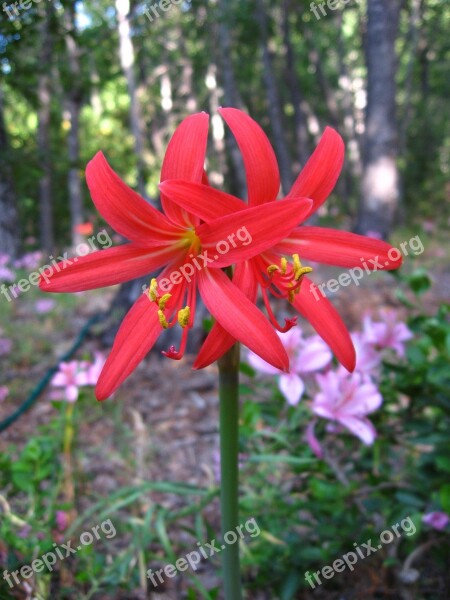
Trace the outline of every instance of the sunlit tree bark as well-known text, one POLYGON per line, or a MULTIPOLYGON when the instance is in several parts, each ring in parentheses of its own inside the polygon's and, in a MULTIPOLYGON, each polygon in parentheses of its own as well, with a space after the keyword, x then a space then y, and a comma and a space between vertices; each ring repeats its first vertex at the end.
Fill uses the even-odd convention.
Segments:
POLYGON ((393 225, 399 202, 399 174, 397 164, 398 142, 396 112, 396 71, 397 63, 395 49, 395 43, 398 27, 400 8, 400 0, 371 0, 368 4, 368 15, 366 47, 366 58, 368 78, 366 119, 361 194, 356 230, 361 233, 374 232, 387 239, 393 225))
POLYGON ((136 159, 137 161, 137 187, 140 194, 145 197, 145 170, 143 154, 144 154, 144 142, 143 133, 144 129, 142 119, 141 109, 137 92, 136 78, 134 73, 135 53, 131 32, 130 21, 130 4, 129 0, 116 0, 115 7, 116 5, 119 40, 119 53, 121 66, 127 82, 128 91, 130 98, 130 120, 131 128, 134 139, 136 159))
POLYGON ((270 117, 273 141, 279 164, 282 187, 285 194, 287 194, 293 182, 293 178, 292 165, 285 137, 283 125, 283 111, 276 78, 269 48, 267 15, 265 6, 263 0, 257 0, 256 5, 256 16, 260 30, 260 41, 262 56, 263 70, 262 74, 267 100, 267 109, 270 117))

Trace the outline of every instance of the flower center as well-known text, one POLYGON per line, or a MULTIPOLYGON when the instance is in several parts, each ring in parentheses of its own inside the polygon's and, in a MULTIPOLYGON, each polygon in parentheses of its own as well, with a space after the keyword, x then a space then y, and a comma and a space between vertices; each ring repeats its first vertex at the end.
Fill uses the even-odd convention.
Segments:
POLYGON ((284 256, 280 260, 280 265, 272 264, 267 267, 268 280, 266 285, 275 296, 281 298, 286 298, 293 304, 295 295, 299 293, 302 280, 305 274, 312 272, 312 267, 303 267, 298 254, 292 254, 292 264, 284 256))
POLYGON ((185 231, 182 235, 182 239, 185 243, 185 246, 192 252, 198 253, 201 249, 201 245, 200 238, 198 237, 194 228, 190 228, 185 230, 185 231))

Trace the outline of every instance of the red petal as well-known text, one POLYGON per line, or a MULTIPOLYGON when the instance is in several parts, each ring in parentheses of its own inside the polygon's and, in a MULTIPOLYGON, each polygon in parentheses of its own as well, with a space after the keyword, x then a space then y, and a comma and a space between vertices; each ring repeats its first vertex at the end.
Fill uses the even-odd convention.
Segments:
MULTIPOLYGON (((164 331, 159 321, 156 305, 151 302, 147 294, 143 293, 135 303, 124 319, 116 336, 113 346, 97 383, 95 392, 98 400, 104 400, 112 394, 134 370, 152 348, 160 334, 164 331)), ((179 285, 166 305, 167 309, 176 304, 185 289, 185 285, 179 285)), ((165 274, 161 274, 158 278, 159 281, 165 274)))
POLYGON ((179 249, 166 246, 158 248, 147 249, 131 244, 126 244, 121 246, 97 251, 83 257, 76 257, 57 263, 56 267, 51 267, 41 275, 39 286, 41 290, 49 292, 78 292, 118 284, 150 273, 157 268, 161 267, 180 253, 179 249))
MULTIPOLYGON (((280 188, 280 177, 276 157, 272 147, 266 135, 260 126, 244 112, 234 108, 220 108, 219 112, 232 131, 235 137, 242 154, 246 171, 249 205, 257 205, 275 200, 280 188)), ((298 197, 304 194, 297 194, 298 197)))
MULTIPOLYGON (((190 116, 183 120, 174 133, 168 145, 162 167, 161 174, 161 182, 168 179, 181 179, 194 182, 201 183, 204 175, 204 166, 207 143, 209 115, 203 112, 190 116)), ((161 202, 166 215, 175 223, 183 227, 194 225, 198 222, 164 195, 161 195, 161 202)))
POLYGON ((306 199, 283 200, 249 208, 238 213, 229 215, 201 225, 195 230, 201 241, 202 250, 209 253, 209 257, 215 261, 209 265, 215 268, 228 266, 237 262, 251 258, 272 247, 289 234, 292 230, 309 212, 311 205, 311 201, 306 199))
POLYGON ((328 299, 324 297, 310 279, 304 277, 299 293, 295 297, 294 306, 303 317, 309 321, 316 331, 329 346, 334 353, 339 362, 350 372, 354 370, 356 361, 356 356, 354 347, 348 331, 337 311, 328 299))
POLYGON ((206 222, 243 210, 248 209, 248 205, 243 201, 232 195, 225 193, 207 185, 200 184, 176 180, 168 180, 158 186, 165 196, 199 218, 206 222))
POLYGON ((204 302, 210 312, 231 336, 242 343, 270 364, 286 372, 289 367, 289 358, 280 340, 270 323, 257 307, 232 283, 223 271, 217 270, 205 269, 198 274, 199 289, 204 302))
POLYGON ((396 250, 396 260, 390 258, 389 253, 393 246, 385 242, 364 236, 338 230, 325 228, 302 226, 291 233, 288 237, 276 246, 276 252, 287 254, 299 253, 301 260, 305 259, 331 265, 351 268, 356 267, 363 268, 363 263, 371 270, 390 270, 397 269, 402 263, 400 252, 396 250))
POLYGON ((309 159, 289 192, 288 197, 306 197, 311 198, 314 202, 311 214, 317 210, 327 198, 333 189, 339 177, 343 165, 345 154, 345 150, 344 143, 341 137, 334 129, 327 127, 317 147, 309 159))
POLYGON ((86 170, 86 179, 94 204, 101 215, 119 234, 132 241, 147 244, 156 243, 160 244, 168 240, 173 240, 175 236, 179 235, 178 230, 166 217, 125 184, 109 165, 103 153, 99 152, 88 164, 86 170))
MULTIPOLYGON (((204 368, 222 356, 227 351, 231 348, 237 340, 227 332, 217 321, 212 328, 200 350, 196 359, 193 365, 194 369, 204 368)), ((253 271, 249 262, 237 263, 232 281, 235 286, 240 289, 251 302, 255 304, 258 288, 257 281, 253 274, 253 271)))

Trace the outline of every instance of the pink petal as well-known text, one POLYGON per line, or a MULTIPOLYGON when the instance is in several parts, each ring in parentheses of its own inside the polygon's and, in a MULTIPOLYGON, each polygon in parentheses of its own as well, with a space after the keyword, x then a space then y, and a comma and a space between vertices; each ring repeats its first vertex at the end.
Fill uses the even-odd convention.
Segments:
POLYGON ((366 445, 371 445, 376 438, 377 434, 375 429, 372 424, 368 419, 361 418, 355 417, 348 416, 344 417, 340 417, 338 420, 342 425, 348 429, 366 445))
POLYGON ((293 374, 284 374, 280 376, 279 383, 279 389, 290 405, 294 406, 298 404, 304 392, 305 387, 303 381, 297 375, 293 374))

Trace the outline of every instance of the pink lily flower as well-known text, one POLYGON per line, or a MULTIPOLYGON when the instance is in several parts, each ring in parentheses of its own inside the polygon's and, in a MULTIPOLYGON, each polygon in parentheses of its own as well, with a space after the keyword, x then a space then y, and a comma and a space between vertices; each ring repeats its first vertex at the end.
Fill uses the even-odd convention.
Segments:
POLYGON ((450 517, 447 513, 439 511, 434 511, 423 515, 422 520, 424 523, 437 530, 440 531, 444 530, 450 522, 450 517))
POLYGON ((364 317, 364 336, 366 341, 381 348, 389 348, 394 350, 399 356, 403 357, 405 353, 405 344, 403 343, 413 338, 413 334, 405 324, 399 321, 396 310, 380 310, 380 315, 384 321, 380 322, 373 322, 369 316, 364 317))
POLYGON ((378 370, 382 359, 381 353, 368 341, 364 334, 355 331, 351 336, 355 348, 356 356, 356 371, 373 376, 378 374, 378 370))
POLYGON ((291 366, 290 373, 286 374, 269 364, 253 352, 249 352, 248 357, 250 364, 257 370, 268 375, 279 375, 278 386, 281 392, 291 406, 297 405, 303 395, 305 388, 303 377, 328 365, 332 358, 332 354, 326 343, 317 334, 304 340, 301 330, 296 327, 284 333, 276 332, 285 347, 291 366))
POLYGON ((86 370, 88 363, 77 361, 60 363, 59 370, 54 376, 51 381, 51 385, 54 387, 64 388, 63 393, 52 393, 52 399, 62 399, 73 404, 78 399, 79 393, 79 387, 86 385, 86 370))
POLYGON ((357 372, 350 374, 341 368, 336 371, 330 371, 325 374, 319 374, 315 377, 321 391, 313 398, 312 411, 319 416, 336 422, 346 428, 366 445, 371 445, 376 437, 376 430, 366 416, 379 408, 382 403, 382 397, 377 388, 370 379, 357 372))

